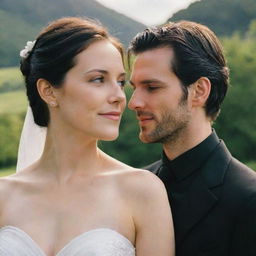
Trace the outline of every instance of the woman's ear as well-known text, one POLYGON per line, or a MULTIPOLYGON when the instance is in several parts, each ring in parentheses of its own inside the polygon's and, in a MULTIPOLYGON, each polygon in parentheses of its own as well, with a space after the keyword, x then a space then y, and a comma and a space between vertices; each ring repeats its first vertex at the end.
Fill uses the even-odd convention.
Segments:
POLYGON ((204 107, 207 100, 210 94, 211 88, 211 83, 209 79, 205 77, 201 77, 193 84, 192 91, 192 105, 195 106, 199 106, 204 107))
POLYGON ((58 105, 58 103, 54 93, 54 89, 53 86, 46 80, 41 78, 37 80, 37 89, 40 96, 45 102, 47 104, 52 107, 57 107, 58 105))

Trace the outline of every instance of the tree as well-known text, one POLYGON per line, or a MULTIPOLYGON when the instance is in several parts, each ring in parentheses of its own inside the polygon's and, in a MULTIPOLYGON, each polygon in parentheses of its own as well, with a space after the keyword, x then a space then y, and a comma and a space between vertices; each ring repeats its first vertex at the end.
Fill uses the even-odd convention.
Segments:
MULTIPOLYGON (((215 127, 218 132, 224 139, 235 156, 244 162, 256 160, 256 111, 256 106, 255 102, 256 94, 256 78, 255 74, 256 68, 256 48, 255 39, 250 37, 245 38, 241 38, 238 34, 234 34, 231 38, 225 38, 223 42, 230 69, 230 87, 222 108, 222 112, 216 122, 215 127)), ((254 22, 247 34, 252 36, 255 28, 254 22)))

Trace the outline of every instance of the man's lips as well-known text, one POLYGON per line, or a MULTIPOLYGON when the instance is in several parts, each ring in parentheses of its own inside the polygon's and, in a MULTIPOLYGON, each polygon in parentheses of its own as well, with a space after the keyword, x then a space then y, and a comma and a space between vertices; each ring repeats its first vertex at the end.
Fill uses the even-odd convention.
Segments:
POLYGON ((113 112, 100 113, 99 115, 111 120, 117 121, 120 120, 121 112, 111 111, 113 112))
POLYGON ((142 125, 147 123, 155 119, 154 118, 152 115, 137 115, 137 119, 138 119, 140 124, 142 125))

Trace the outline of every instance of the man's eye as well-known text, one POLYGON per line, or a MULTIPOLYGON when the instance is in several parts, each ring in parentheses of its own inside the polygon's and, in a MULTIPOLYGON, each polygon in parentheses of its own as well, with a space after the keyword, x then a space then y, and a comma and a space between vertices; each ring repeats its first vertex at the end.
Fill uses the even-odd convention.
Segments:
POLYGON ((159 88, 160 87, 152 86, 148 86, 147 89, 149 91, 153 91, 159 88))

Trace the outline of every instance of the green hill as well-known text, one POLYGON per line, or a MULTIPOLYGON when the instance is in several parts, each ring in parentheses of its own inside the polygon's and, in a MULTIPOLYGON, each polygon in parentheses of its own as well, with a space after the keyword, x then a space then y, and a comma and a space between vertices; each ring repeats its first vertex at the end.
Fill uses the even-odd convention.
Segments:
POLYGON ((236 31, 238 31, 242 34, 247 30, 250 23, 253 19, 256 19, 256 0, 203 0, 191 4, 188 8, 180 11, 174 14, 168 21, 175 21, 184 19, 193 21, 198 22, 204 24, 208 26, 220 36, 228 36, 232 34, 236 31))
POLYGON ((14 91, 12 92, 0 93, 0 116, 4 114, 8 115, 12 114, 16 114, 25 113, 27 108, 28 103, 26 95, 24 91, 14 91))
POLYGON ((0 68, 0 94, 4 92, 14 91, 19 90, 25 90, 25 87, 22 75, 18 67, 9 67, 5 68, 0 68))
POLYGON ((136 33, 144 29, 145 25, 137 22, 123 15, 108 8, 93 0, 21 0, 0 0, 0 57, 0 67, 9 66, 17 66, 19 63, 18 53, 25 45, 26 41, 31 40, 34 38, 41 28, 54 19, 65 16, 86 16, 100 21, 106 26, 113 35, 117 37, 126 45, 136 33))

